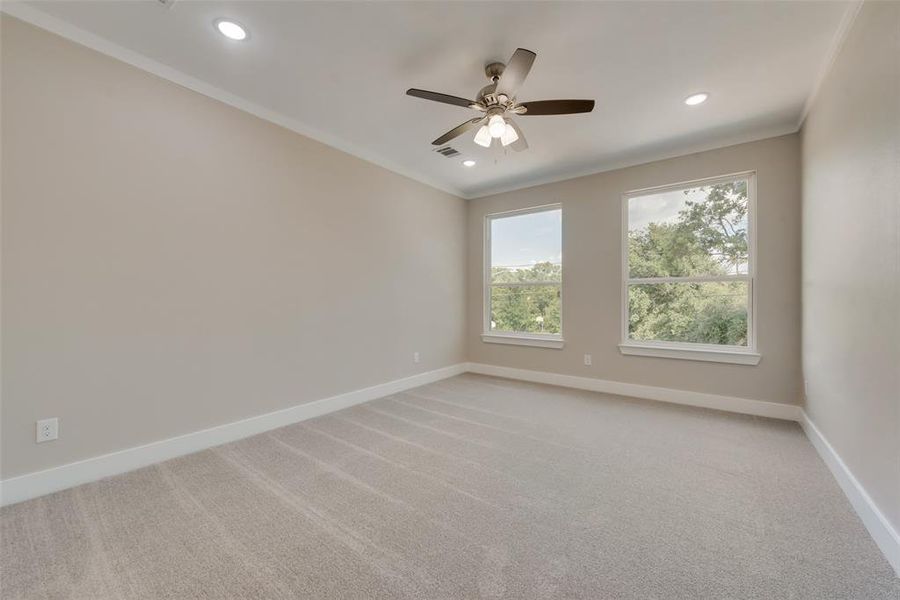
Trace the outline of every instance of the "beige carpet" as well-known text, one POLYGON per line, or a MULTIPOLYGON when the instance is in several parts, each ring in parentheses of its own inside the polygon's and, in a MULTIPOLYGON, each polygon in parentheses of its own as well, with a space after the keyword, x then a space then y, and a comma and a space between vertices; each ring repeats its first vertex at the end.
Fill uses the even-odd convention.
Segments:
POLYGON ((796 424, 470 375, 463 375, 307 422, 18 505, 2 509, 2 597, 107 599, 482 598, 692 599, 715 598, 897 599, 900 585, 827 470, 796 424))

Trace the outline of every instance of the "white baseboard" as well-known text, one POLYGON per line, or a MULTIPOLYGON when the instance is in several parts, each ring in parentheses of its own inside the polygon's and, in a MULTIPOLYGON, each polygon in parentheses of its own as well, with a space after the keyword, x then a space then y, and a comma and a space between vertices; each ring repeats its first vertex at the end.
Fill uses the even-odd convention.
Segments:
POLYGON ((834 449, 800 407, 792 405, 560 374, 475 363, 461 363, 454 365, 227 424, 5 480, 0 483, 0 505, 5 506, 125 472, 329 413, 395 393, 468 372, 546 384, 774 418, 799 421, 809 439, 831 471, 869 532, 896 572, 900 575, 900 535, 892 526, 834 449))
POLYGON ((800 424, 811 442, 832 473, 872 537, 895 571, 900 577, 900 534, 890 523, 861 484, 855 477, 835 450, 808 416, 805 411, 801 410, 800 424))
POLYGON ((900 577, 900 536, 827 440, 799 406, 755 400, 590 378, 468 362, 467 371, 487 375, 620 395, 781 419, 799 421, 808 438, 830 470, 871 536, 895 571, 900 577))
POLYGON ((199 431, 159 441, 8 479, 0 482, 0 505, 4 506, 133 470, 142 467, 319 416, 371 400, 460 374, 466 371, 466 363, 461 363, 381 384, 199 431))
POLYGON ((800 406, 727 396, 628 383, 585 377, 475 363, 468 363, 467 371, 507 378, 599 392, 654 400, 739 413, 794 421, 799 420, 800 406))

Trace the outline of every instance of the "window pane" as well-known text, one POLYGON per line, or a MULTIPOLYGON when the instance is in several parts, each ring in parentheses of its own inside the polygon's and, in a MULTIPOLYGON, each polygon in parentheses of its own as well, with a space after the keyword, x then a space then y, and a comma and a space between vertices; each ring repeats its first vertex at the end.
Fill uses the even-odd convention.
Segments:
POLYGON ((635 340, 645 340, 747 346, 748 326, 749 287, 745 280, 722 282, 645 284, 631 284, 628 288, 629 314, 629 338, 635 340))
POLYGON ((491 317, 490 330, 498 332, 541 333, 560 334, 560 287, 555 285, 533 286, 501 286, 491 286, 491 317))
POLYGON ((506 217, 495 217, 490 219, 491 259, 491 283, 561 281, 561 210, 557 209, 506 217))
POLYGON ((629 278, 748 274, 749 257, 748 218, 748 179, 739 179, 731 182, 664 192, 628 198, 628 228, 629 278))

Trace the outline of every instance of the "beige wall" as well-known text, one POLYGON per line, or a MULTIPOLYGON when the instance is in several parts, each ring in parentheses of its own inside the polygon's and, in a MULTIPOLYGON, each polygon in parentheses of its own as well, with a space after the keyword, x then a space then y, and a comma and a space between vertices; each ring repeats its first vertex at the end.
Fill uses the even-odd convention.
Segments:
POLYGON ((798 403, 801 391, 799 355, 800 333, 800 175, 798 135, 789 135, 469 201, 468 304, 467 337, 469 361, 784 403, 798 403), (758 253, 757 258, 758 348, 763 358, 757 366, 737 365, 621 355, 617 347, 621 336, 621 195, 626 191, 749 170, 757 170, 757 207, 758 253), (480 338, 483 312, 482 299, 483 222, 485 214, 557 202, 563 203, 563 335, 566 346, 561 350, 483 343, 480 338), (583 366, 583 354, 591 353, 593 366, 583 366))
POLYGON ((865 2, 812 108, 802 130, 803 181, 803 366, 808 385, 806 411, 896 529, 900 529, 900 2, 865 2))
POLYGON ((5 16, 2 27, 2 478, 9 477, 205 428, 463 361, 465 202, 298 135, 5 16), (33 438, 36 418, 60 417, 60 440, 37 446, 33 438), (421 352, 422 364, 412 364, 413 351, 421 352))

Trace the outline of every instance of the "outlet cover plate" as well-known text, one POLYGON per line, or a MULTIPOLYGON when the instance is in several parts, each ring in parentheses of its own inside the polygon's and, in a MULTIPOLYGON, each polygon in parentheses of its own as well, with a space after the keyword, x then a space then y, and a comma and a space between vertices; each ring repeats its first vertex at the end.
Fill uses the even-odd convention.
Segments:
POLYGON ((37 421, 36 426, 36 442, 41 443, 58 439, 58 433, 59 429, 58 418, 50 418, 37 421))

